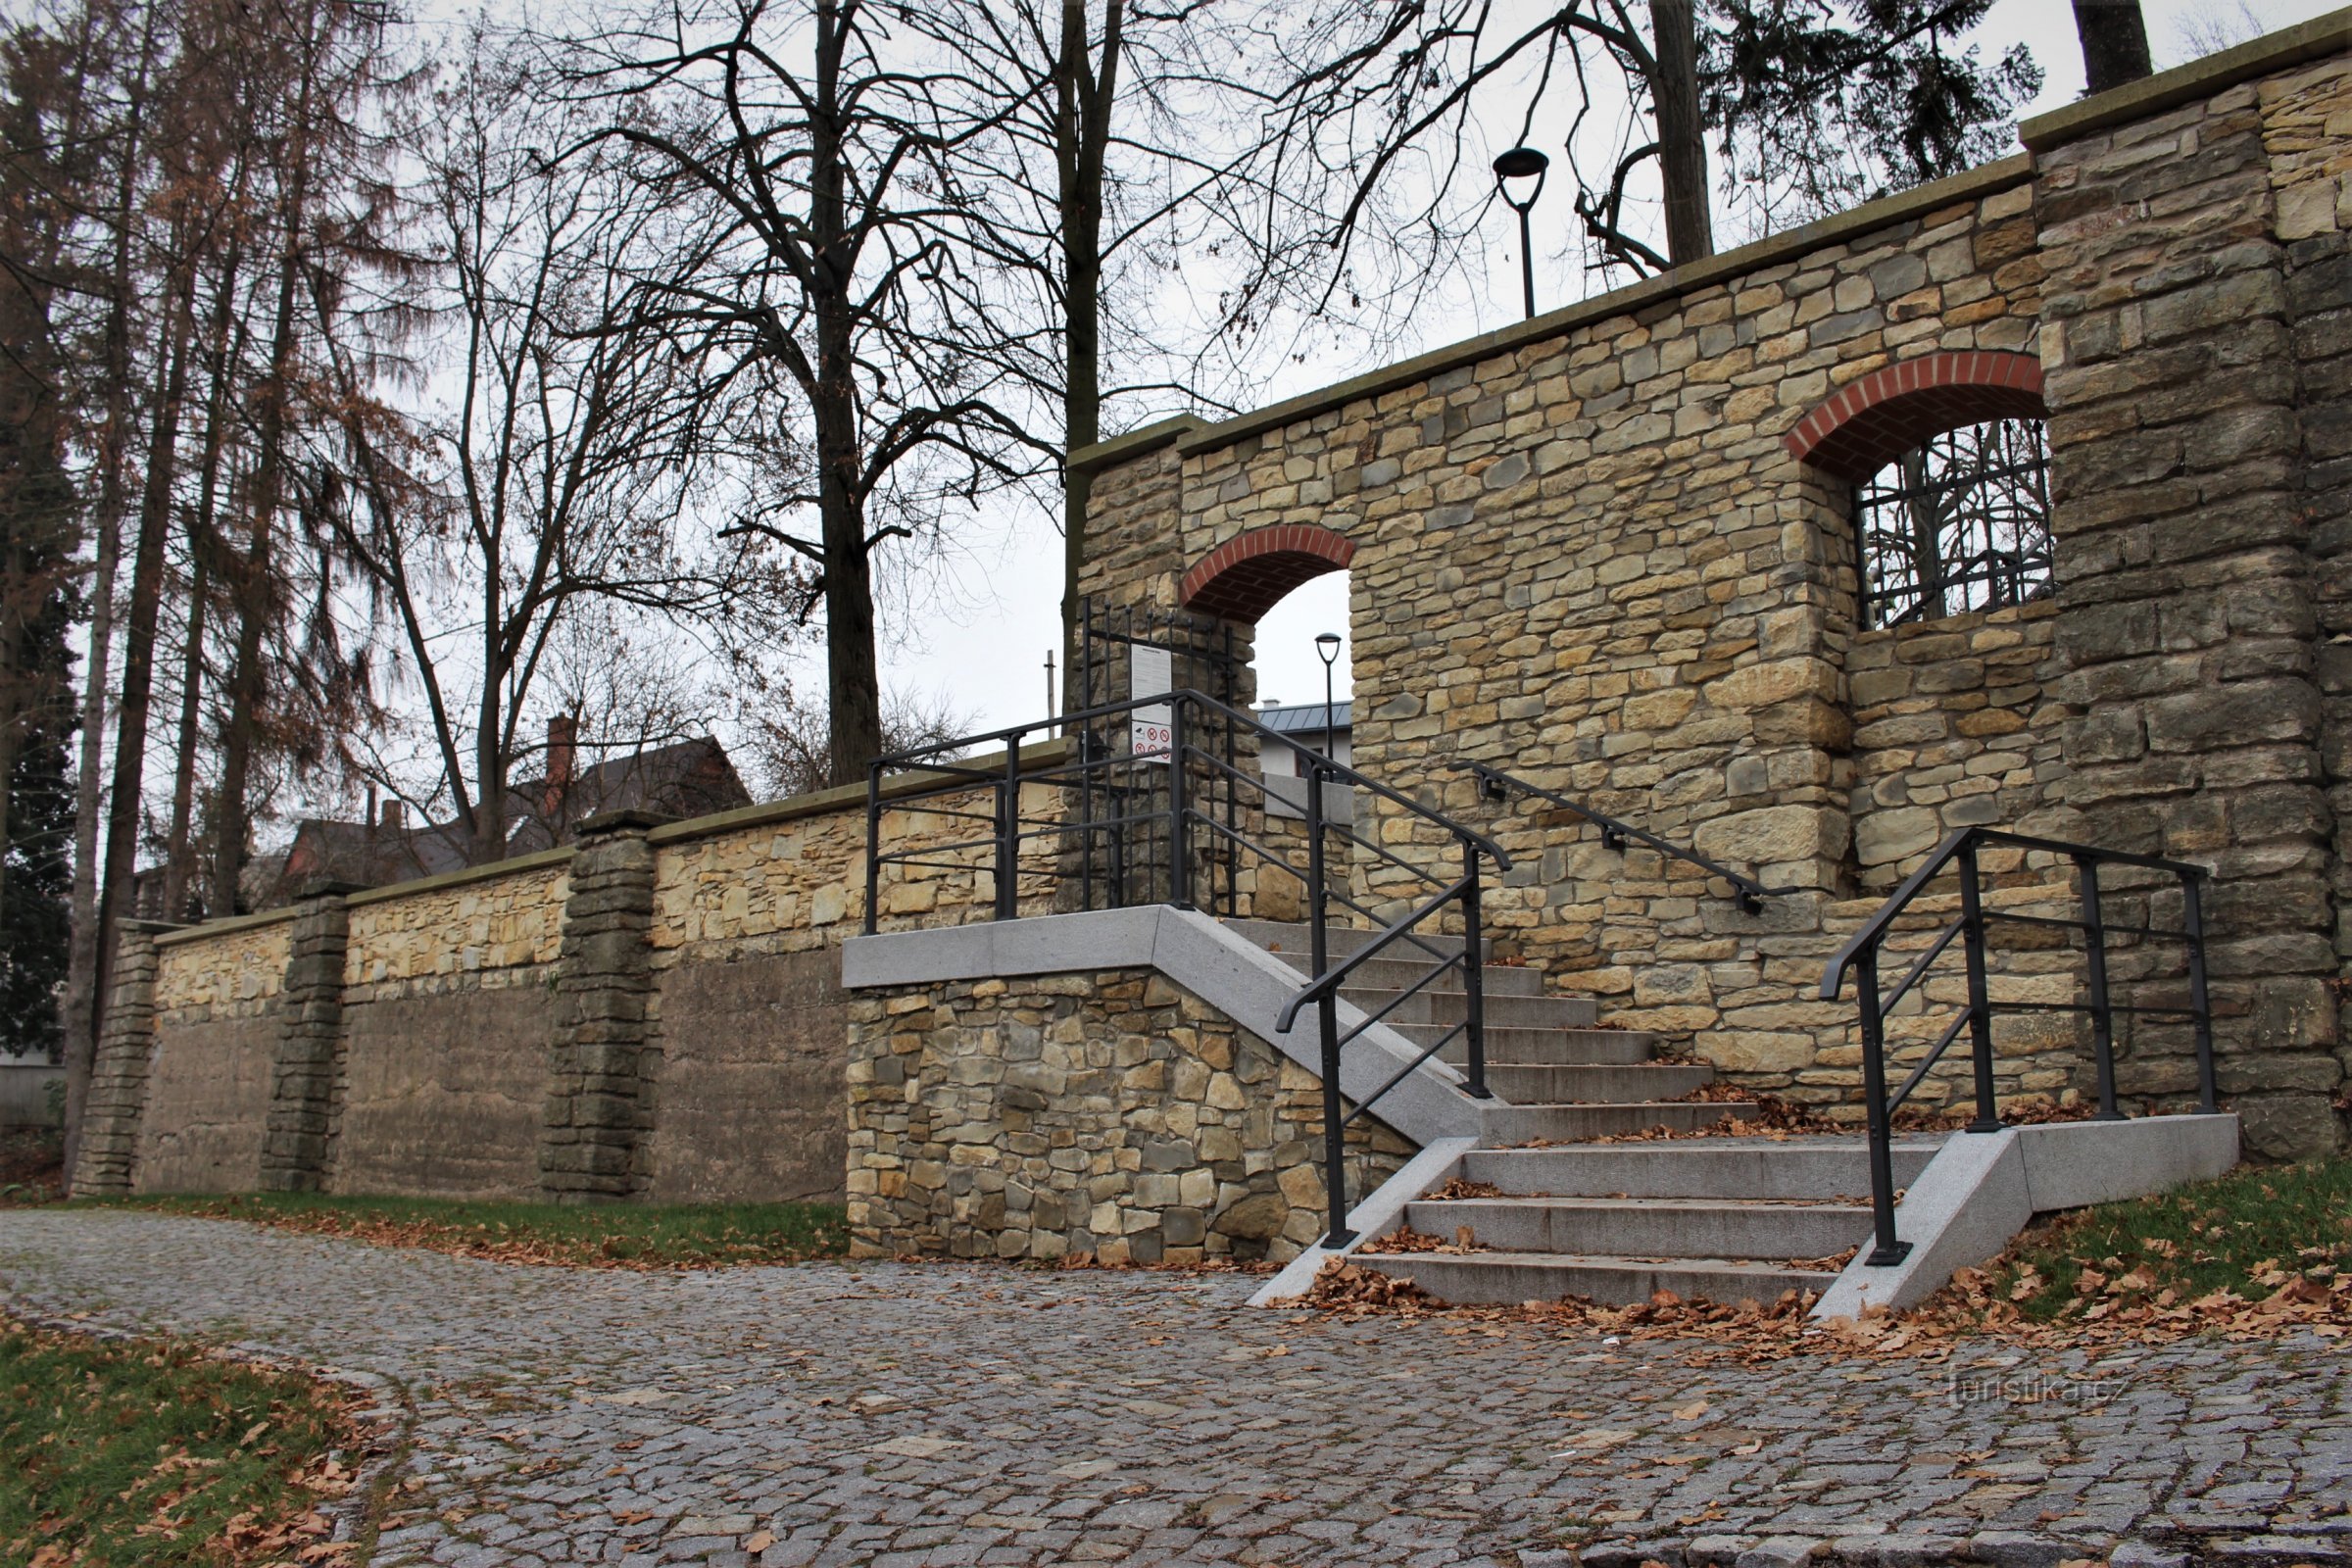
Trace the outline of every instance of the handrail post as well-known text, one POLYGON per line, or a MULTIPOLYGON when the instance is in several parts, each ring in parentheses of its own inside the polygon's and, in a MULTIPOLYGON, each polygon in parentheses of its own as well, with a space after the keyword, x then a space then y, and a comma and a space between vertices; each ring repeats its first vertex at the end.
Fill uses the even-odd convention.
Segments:
POLYGON ((997 849, 995 919, 1017 919, 1017 859, 1019 849, 1020 748, 1026 731, 1016 731, 1007 741, 1004 778, 999 787, 999 835, 997 849))
POLYGON ((878 916, 880 807, 881 764, 879 760, 869 762, 866 811, 867 847, 865 873, 865 904, 863 917, 863 930, 868 936, 876 933, 878 916))
POLYGON ((1474 1099, 1492 1099, 1486 1080, 1483 993, 1482 902, 1478 846, 1464 839, 1464 886, 1462 898, 1464 916, 1464 975, 1467 1056, 1467 1094, 1474 1099))
POLYGON ((2096 858, 2088 855, 2078 855, 2077 859, 2085 942, 2086 978, 2092 1021, 2094 1061, 2099 1109, 2095 1119, 2105 1121, 2124 1120, 2117 1105, 2114 1068, 2112 1008, 2106 963, 2106 946, 2096 858))
POLYGON ((1185 699, 1172 695, 1169 704, 1170 727, 1168 754, 1169 779, 1169 903, 1180 908, 1192 907, 1188 827, 1189 805, 1187 787, 1185 699))
POLYGON ((2182 875, 2184 906, 2184 930, 2187 936, 2189 981, 2200 1094, 2199 1110, 2210 1115, 2218 1111, 2217 1086, 2211 1021, 2211 1007, 2206 967, 2206 944, 2202 906, 2200 875, 2182 875))
POLYGON ((1873 1267, 1892 1266, 1904 1260, 1912 1247, 1896 1239, 1890 1143, 1890 1113, 1886 1102, 1883 1020, 1881 1012, 1876 944, 1865 948, 1855 960, 1862 1038, 1862 1062, 1868 1131, 1868 1160, 1872 1189, 1875 1246, 1867 1261, 1873 1267))
MULTIPOLYGON (((1321 1245, 1334 1250, 1354 1240, 1347 1224, 1344 1114, 1341 1092, 1341 1068, 1335 994, 1327 992, 1316 999, 1324 1126, 1324 1175, 1328 1212, 1327 1231, 1321 1245)), ((1306 830, 1310 965, 1313 978, 1320 981, 1330 967, 1328 931, 1329 904, 1326 877, 1322 798, 1324 774, 1320 761, 1310 761, 1306 769, 1304 821, 1306 830)))
POLYGON ((1988 992, 1984 929, 1976 841, 1972 838, 1960 852, 1959 863, 1976 1103, 1976 1115, 1967 1130, 1973 1134, 2002 1131, 1995 1101, 1991 1013, 1988 992))

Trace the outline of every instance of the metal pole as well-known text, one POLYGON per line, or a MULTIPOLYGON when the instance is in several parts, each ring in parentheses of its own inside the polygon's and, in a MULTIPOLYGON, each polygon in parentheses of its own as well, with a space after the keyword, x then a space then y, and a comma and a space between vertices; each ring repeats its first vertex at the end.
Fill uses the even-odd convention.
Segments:
POLYGON ((999 828, 996 878, 996 918, 1008 920, 1018 917, 1017 859, 1019 849, 1019 829, 1020 751, 1025 732, 1016 732, 1008 739, 1004 778, 1000 786, 999 828))
POLYGON ((1185 701, 1172 696, 1169 703, 1170 730, 1168 754, 1170 806, 1168 816, 1170 853, 1169 885, 1171 904, 1178 907, 1191 908, 1191 871, 1187 834, 1188 804, 1187 800, 1185 701))
POLYGON ((1967 1130, 1975 1134, 2001 1131, 1995 1101, 1993 1070, 1993 1048, 1984 935, 1976 843, 1972 838, 1960 852, 1960 874, 1976 1100, 1976 1116, 1967 1130))
POLYGON ((2097 1091, 2100 1108, 2095 1120, 2110 1121, 2124 1119, 2117 1106, 2114 1076, 2112 1008, 2107 977, 2105 938, 2096 861, 2089 856, 2078 856, 2077 859, 2085 932, 2086 978, 2090 1001, 2097 1091))
POLYGON ((1522 242, 1524 308, 1526 318, 1531 319, 1537 314, 1532 257, 1532 237, 1530 212, 1533 204, 1532 200, 1526 205, 1517 207, 1522 242))
MULTIPOLYGON (((1354 1239, 1347 1223, 1344 1112, 1340 1086, 1341 1070, 1335 996, 1326 992, 1317 1003, 1324 1131, 1324 1173, 1328 1211, 1327 1230, 1322 1246, 1337 1250, 1354 1239)), ((1322 793, 1324 774, 1320 760, 1308 761, 1304 814, 1307 833, 1310 968, 1318 981, 1329 970, 1328 906, 1323 849, 1322 793)))
POLYGON ((1872 945, 1856 957, 1856 975, 1861 1012, 1862 1056, 1876 1245, 1867 1261, 1873 1267, 1892 1266, 1902 1261, 1911 1248, 1896 1239, 1890 1147, 1890 1112, 1886 1098, 1877 948, 1872 945))
POLYGON ((2187 935, 2190 999, 2194 1014, 2194 1035, 2199 1078, 2200 1111, 2209 1114, 2218 1111, 2215 1064, 2211 1023, 2211 1008, 2206 968, 2205 933, 2201 895, 2201 875, 2183 875, 2184 930, 2187 935))
POLYGON ((866 935, 874 934, 877 928, 879 872, 880 789, 881 767, 879 760, 869 762, 866 824, 865 903, 863 928, 866 935))
POLYGON ((1477 846, 1464 839, 1465 885, 1462 897, 1464 915, 1464 943, 1463 969, 1465 993, 1467 1082, 1466 1093, 1477 1100, 1493 1098, 1486 1082, 1483 995, 1482 903, 1480 854, 1477 846))

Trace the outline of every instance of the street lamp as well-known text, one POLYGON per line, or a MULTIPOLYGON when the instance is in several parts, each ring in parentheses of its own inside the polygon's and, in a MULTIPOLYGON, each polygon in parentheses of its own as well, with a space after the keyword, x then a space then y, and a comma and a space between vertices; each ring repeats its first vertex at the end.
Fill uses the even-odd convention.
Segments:
POLYGON ((1531 319, 1536 313, 1530 213, 1543 188, 1549 160, 1541 150, 1519 145, 1498 155, 1493 163, 1498 194, 1518 215, 1522 248, 1525 316, 1531 319), (1513 183, 1532 180, 1532 186, 1521 186, 1525 191, 1524 199, 1514 194, 1513 183))
POLYGON ((1316 651, 1326 667, 1326 720, 1323 751, 1327 760, 1336 760, 1336 712, 1334 679, 1336 661, 1342 646, 1342 639, 1338 634, 1326 631, 1315 638, 1316 651))

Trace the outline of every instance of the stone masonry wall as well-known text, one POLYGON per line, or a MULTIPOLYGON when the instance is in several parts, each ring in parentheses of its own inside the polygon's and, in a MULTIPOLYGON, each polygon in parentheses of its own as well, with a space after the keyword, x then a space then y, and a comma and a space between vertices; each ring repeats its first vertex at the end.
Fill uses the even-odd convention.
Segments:
MULTIPOLYGON (((608 821, 582 848, 411 885, 310 897, 291 913, 174 932, 123 973, 149 986, 112 1010, 103 1161, 86 1165, 94 1182, 150 1191, 320 1188, 333 1192, 609 1200, 840 1200, 843 1192, 845 1008, 835 948, 863 922, 865 831, 862 790, 680 823, 608 821)), ((883 926, 986 917, 994 881, 984 869, 885 868, 883 926)), ((903 807, 884 813, 888 842, 915 846, 970 836, 970 822, 903 807)), ((1025 877, 1025 903, 1042 908, 1048 881, 1025 877)), ((1023 810, 1047 812, 1054 797, 1033 788, 1023 810)), ((1040 840, 1029 862, 1040 870, 1053 846, 1040 840)))
MULTIPOLYGON (((1086 1253, 1105 1262, 1189 1262, 1210 1257, 1286 1260, 1324 1232, 1321 1092, 1318 1080, 1181 988, 1145 970, 1102 972, 862 991, 850 1002, 849 1210, 853 1255, 917 1254, 1044 1259, 1086 1253)), ((1414 1147, 1369 1119, 1349 1129, 1351 1192, 1358 1197, 1403 1165, 1414 1147)))

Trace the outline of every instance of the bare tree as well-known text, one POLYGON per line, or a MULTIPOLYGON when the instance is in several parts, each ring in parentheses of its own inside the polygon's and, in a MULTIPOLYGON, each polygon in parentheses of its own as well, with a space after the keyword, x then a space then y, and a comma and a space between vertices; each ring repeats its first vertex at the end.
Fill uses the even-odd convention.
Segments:
POLYGON ((957 118, 930 62, 900 58, 892 27, 910 8, 894 0, 819 0, 809 15, 780 16, 763 0, 719 0, 567 45, 575 93, 609 107, 608 125, 571 152, 624 146, 647 188, 708 213, 708 227, 667 265, 636 273, 636 313, 626 329, 657 320, 710 370, 709 392, 725 398, 746 378, 781 377, 807 429, 788 444, 808 454, 808 479, 740 512, 730 531, 782 543, 813 565, 812 599, 823 606, 833 779, 855 780, 882 743, 873 587, 879 553, 889 541, 917 539, 1023 471, 1021 420, 998 399, 1005 380, 1001 365, 975 355, 941 281, 958 273, 971 254, 969 220, 949 167, 956 148, 987 127, 957 118))

